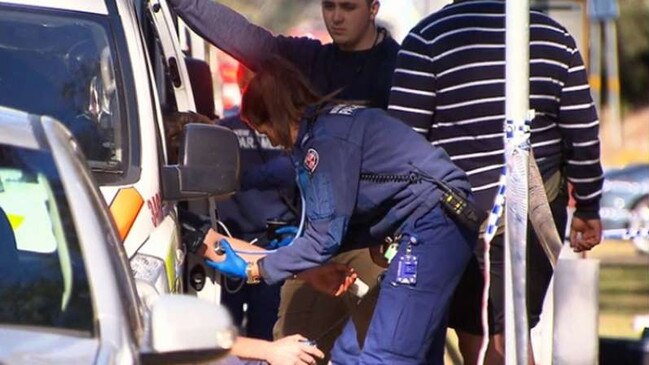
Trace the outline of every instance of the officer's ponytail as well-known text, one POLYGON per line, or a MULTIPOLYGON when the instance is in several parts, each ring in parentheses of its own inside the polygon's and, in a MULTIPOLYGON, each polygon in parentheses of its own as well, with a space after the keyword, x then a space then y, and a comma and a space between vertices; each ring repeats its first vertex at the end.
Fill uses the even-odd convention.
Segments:
POLYGON ((291 137, 291 126, 296 127, 302 118, 306 108, 321 101, 322 97, 312 88, 307 80, 295 66, 283 58, 276 56, 272 56, 262 64, 262 65, 243 92, 241 107, 241 117, 254 128, 268 123, 276 134, 280 144, 289 150, 294 143, 291 137))

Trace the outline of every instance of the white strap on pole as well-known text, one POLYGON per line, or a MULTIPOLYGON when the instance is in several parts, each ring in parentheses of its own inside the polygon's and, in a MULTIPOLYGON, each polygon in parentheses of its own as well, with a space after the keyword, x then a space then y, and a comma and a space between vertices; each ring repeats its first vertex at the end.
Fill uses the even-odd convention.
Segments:
POLYGON ((539 242, 554 269, 556 266, 557 261, 562 248, 562 240, 557 230, 542 179, 539 169, 531 152, 529 160, 529 218, 539 242))

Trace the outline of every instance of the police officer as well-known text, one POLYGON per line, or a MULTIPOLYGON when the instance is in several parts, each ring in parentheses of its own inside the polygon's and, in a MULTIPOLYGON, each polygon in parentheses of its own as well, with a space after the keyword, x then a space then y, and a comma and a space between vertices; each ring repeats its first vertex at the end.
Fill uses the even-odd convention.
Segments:
POLYGON ((448 303, 470 257, 477 234, 466 226, 440 201, 443 196, 463 205, 470 204, 470 186, 464 173, 453 164, 441 148, 434 147, 404 124, 380 110, 345 104, 325 105, 290 63, 278 58, 270 58, 251 81, 243 96, 242 117, 254 129, 266 135, 272 143, 290 151, 306 206, 303 232, 292 244, 256 258, 239 255, 243 250, 239 242, 231 244, 217 236, 225 252, 224 258, 208 263, 227 275, 255 281, 262 279, 271 284, 327 262, 337 251, 350 249, 359 244, 378 244, 388 236, 394 236, 400 244, 383 279, 378 301, 361 354, 358 358, 332 361, 343 363, 400 364, 442 363, 448 303), (319 103, 320 107, 309 107, 319 103))

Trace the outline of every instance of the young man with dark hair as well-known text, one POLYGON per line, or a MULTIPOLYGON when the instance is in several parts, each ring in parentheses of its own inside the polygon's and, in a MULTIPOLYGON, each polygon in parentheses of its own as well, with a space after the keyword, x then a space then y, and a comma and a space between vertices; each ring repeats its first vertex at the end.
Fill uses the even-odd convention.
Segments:
MULTIPOLYGON (((336 98, 342 100, 364 101, 370 106, 386 109, 393 72, 399 46, 386 30, 376 26, 375 21, 380 5, 378 0, 325 0, 321 2, 323 19, 334 43, 323 44, 318 40, 302 37, 275 36, 265 29, 250 23, 244 17, 218 2, 203 0, 169 0, 178 14, 192 29, 219 48, 234 57, 253 71, 257 71, 265 60, 272 55, 281 56, 294 64, 311 83, 319 93, 324 95, 337 92, 336 98)), ((318 292, 298 280, 287 280, 282 289, 280 309, 274 335, 279 338, 292 333, 301 333, 309 338, 318 340, 318 347, 328 354, 345 323, 345 318, 352 316, 357 329, 359 343, 363 343, 377 295, 375 289, 358 304, 353 298, 332 298, 318 292)), ((372 262, 367 248, 339 254, 334 260, 353 267, 361 279, 371 287, 376 287, 378 276, 383 270, 372 262)))
POLYGON ((325 94, 341 90, 336 97, 342 100, 363 100, 373 107, 386 108, 396 56, 399 46, 384 28, 378 28, 374 22, 381 3, 375 0, 322 0, 322 16, 333 43, 323 44, 319 41, 305 37, 275 36, 265 29, 250 23, 244 17, 218 2, 203 0, 170 0, 172 6, 189 27, 219 48, 255 71, 269 55, 278 55, 292 62, 309 80, 320 93, 325 94))

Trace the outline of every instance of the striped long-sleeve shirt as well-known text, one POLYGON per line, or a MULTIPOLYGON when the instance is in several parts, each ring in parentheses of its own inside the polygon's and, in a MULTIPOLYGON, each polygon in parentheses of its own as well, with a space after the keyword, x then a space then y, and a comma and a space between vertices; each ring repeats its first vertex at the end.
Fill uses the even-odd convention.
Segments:
MULTIPOLYGON (((467 172, 478 204, 485 209, 491 208, 504 162, 503 126, 505 118, 505 1, 470 0, 456 2, 422 20, 407 36, 399 53, 391 91, 389 111, 424 135, 434 144, 444 148, 455 163, 467 172)), ((560 169, 564 169, 565 174, 574 187, 573 195, 577 203, 577 213, 583 217, 597 217, 603 179, 600 161, 599 122, 591 96, 584 65, 574 40, 565 28, 542 13, 532 11, 530 17, 530 108, 537 112, 531 126, 531 144, 542 175, 547 178, 560 169)))

